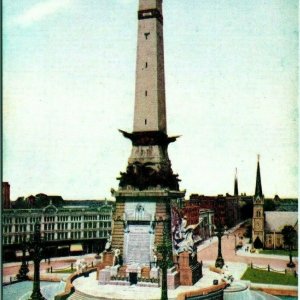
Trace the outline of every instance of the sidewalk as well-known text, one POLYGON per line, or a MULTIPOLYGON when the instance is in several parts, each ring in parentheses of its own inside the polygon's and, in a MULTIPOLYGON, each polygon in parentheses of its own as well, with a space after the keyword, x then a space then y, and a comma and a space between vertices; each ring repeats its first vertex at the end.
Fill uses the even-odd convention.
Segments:
MULTIPOLYGON (((197 252, 199 252, 204 249, 208 247, 212 244, 217 242, 218 240, 219 239, 215 236, 212 237, 204 241, 202 244, 197 247, 197 252)), ((246 221, 242 221, 244 222, 241 222, 235 226, 226 231, 226 235, 225 233, 224 236, 230 235, 243 225, 246 221)))
MULTIPOLYGON (((76 256, 70 256, 58 257, 54 257, 50 259, 50 262, 65 261, 75 261, 80 258, 94 258, 96 254, 94 253, 89 253, 91 254, 87 254, 76 256)), ((8 267, 12 267, 21 266, 22 261, 19 262, 3 263, 3 268, 8 267)), ((28 262, 29 265, 33 265, 33 261, 32 260, 28 262)), ((44 260, 42 260, 41 263, 44 263, 44 260)))
MULTIPOLYGON (((289 260, 289 256, 281 255, 263 254, 256 253, 252 253, 249 251, 245 251, 245 248, 249 247, 249 249, 251 248, 251 244, 245 244, 242 248, 237 251, 236 254, 239 256, 253 257, 258 258, 277 259, 278 260, 289 260)), ((298 257, 293 257, 293 261, 298 262, 298 257)))

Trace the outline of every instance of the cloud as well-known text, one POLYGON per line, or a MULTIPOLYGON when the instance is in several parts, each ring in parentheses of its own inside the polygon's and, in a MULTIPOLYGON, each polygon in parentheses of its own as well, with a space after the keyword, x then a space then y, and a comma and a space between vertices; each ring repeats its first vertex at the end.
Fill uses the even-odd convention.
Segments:
POLYGON ((63 9, 70 5, 71 1, 72 0, 48 0, 40 3, 36 4, 15 18, 14 23, 23 26, 28 26, 35 22, 39 21, 49 16, 54 14, 62 9, 63 9))

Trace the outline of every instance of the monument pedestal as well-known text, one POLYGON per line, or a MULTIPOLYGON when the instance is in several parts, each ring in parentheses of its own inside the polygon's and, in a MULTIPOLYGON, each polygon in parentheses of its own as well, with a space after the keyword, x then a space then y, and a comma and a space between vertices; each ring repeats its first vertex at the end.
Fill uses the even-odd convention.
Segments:
POLYGON ((106 268, 107 267, 113 266, 114 259, 114 255, 112 251, 108 251, 110 252, 103 252, 103 260, 99 265, 97 269, 97 280, 101 280, 100 277, 100 272, 101 270, 106 268))
MULTIPOLYGON (((172 191, 168 189, 156 188, 150 188, 146 190, 139 190, 129 187, 120 189, 116 191, 112 189, 112 194, 116 199, 116 207, 113 218, 114 222, 112 237, 112 249, 119 249, 123 258, 124 264, 129 265, 137 263, 141 266, 145 266, 154 261, 154 248, 163 243, 163 235, 164 225, 162 221, 171 219, 170 204, 173 201, 177 201, 185 196, 185 191, 172 191)), ((171 239, 171 230, 169 239, 171 239)))
POLYGON ((179 254, 179 263, 180 281, 180 285, 185 285, 190 286, 195 284, 202 276, 202 263, 197 262, 196 254, 194 258, 192 258, 189 252, 186 251, 179 254))
POLYGON ((180 275, 176 268, 177 267, 173 267, 169 269, 168 268, 167 275, 167 283, 168 289, 176 289, 180 284, 180 275))

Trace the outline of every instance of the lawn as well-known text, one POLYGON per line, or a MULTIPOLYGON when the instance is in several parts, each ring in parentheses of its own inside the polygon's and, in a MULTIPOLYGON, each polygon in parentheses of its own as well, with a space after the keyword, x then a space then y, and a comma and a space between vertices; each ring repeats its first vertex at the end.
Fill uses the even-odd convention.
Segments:
MULTIPOLYGON (((265 249, 264 250, 260 250, 259 253, 261 254, 278 255, 282 255, 289 256, 289 251, 281 249, 276 250, 270 249, 271 250, 265 249)), ((292 256, 297 257, 298 257, 298 250, 293 250, 292 252, 292 256)))
POLYGON ((53 270, 52 274, 53 273, 73 273, 77 270, 75 269, 68 268, 70 269, 58 270, 53 270))
POLYGON ((286 274, 281 274, 273 272, 270 272, 262 270, 248 268, 244 274, 241 279, 244 280, 248 280, 255 283, 277 284, 284 285, 291 285, 295 286, 299 284, 297 278, 292 275, 286 274))

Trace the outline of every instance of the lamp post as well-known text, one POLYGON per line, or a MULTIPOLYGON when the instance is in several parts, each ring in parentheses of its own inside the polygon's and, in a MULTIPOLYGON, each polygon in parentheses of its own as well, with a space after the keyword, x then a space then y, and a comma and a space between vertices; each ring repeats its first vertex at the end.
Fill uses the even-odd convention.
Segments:
POLYGON ((215 267, 221 268, 222 269, 224 265, 224 260, 222 256, 221 241, 221 239, 224 234, 225 230, 225 226, 223 226, 219 220, 216 227, 215 228, 215 234, 218 238, 218 255, 215 263, 215 267))
POLYGON ((28 245, 26 241, 26 237, 24 236, 21 243, 22 257, 22 262, 21 266, 17 275, 18 280, 28 280, 28 276, 27 275, 29 271, 28 265, 26 261, 26 252, 28 248, 28 245))
POLYGON ((162 276, 161 295, 161 300, 167 300, 168 298, 167 274, 167 270, 169 266, 173 263, 173 260, 169 257, 172 253, 172 241, 169 237, 170 231, 171 233, 170 223, 170 219, 167 219, 163 220, 153 221, 156 223, 163 223, 163 240, 161 245, 157 246, 157 251, 162 254, 162 258, 159 264, 161 268, 162 272, 162 276))
POLYGON ((237 234, 233 234, 235 239, 235 254, 236 256, 237 248, 236 235, 237 234))
POLYGON ((40 289, 40 262, 42 259, 43 252, 44 248, 44 242, 41 237, 40 227, 40 223, 38 221, 34 226, 34 233, 33 237, 29 242, 29 250, 32 255, 34 263, 34 275, 33 290, 31 296, 29 300, 46 300, 42 295, 40 289))

